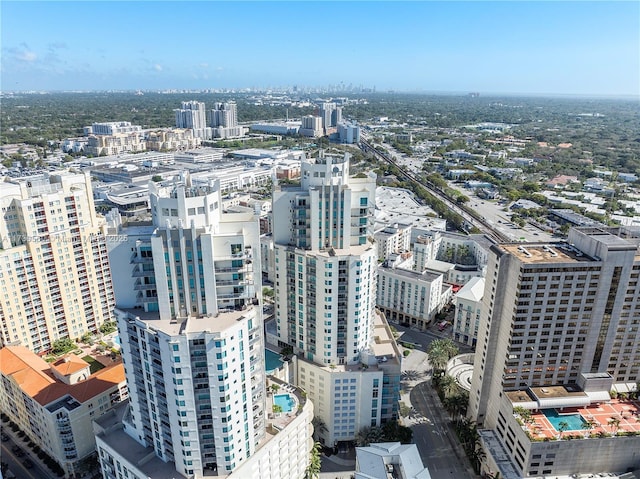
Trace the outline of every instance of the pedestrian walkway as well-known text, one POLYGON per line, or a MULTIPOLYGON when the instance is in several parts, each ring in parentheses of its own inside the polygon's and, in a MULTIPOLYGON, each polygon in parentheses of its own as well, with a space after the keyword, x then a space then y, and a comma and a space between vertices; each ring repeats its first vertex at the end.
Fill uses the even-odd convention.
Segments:
POLYGON ((339 465, 346 466, 354 466, 354 468, 356 463, 355 459, 342 458, 337 455, 326 456, 324 455, 322 456, 323 460, 327 460, 339 465))

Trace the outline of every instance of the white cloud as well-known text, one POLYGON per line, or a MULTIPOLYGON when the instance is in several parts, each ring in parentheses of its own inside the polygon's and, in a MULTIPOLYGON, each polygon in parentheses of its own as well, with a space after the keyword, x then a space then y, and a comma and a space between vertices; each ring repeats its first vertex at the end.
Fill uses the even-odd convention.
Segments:
POLYGON ((24 49, 26 50, 21 50, 17 52, 15 58, 20 61, 31 63, 35 61, 37 58, 37 54, 34 52, 30 50, 24 49))
POLYGON ((162 65, 158 64, 154 64, 153 67, 154 70, 158 72, 164 71, 162 65))

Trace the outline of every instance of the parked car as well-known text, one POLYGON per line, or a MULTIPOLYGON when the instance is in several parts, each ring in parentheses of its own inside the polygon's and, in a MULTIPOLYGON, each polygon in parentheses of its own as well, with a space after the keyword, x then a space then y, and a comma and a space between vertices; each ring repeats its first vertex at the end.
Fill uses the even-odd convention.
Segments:
POLYGON ((22 463, 26 469, 30 469, 34 467, 34 463, 29 459, 25 459, 22 463))
POLYGON ((8 441, 9 440, 9 436, 4 433, 1 433, 0 436, 1 441, 4 442, 8 441))
POLYGON ((15 455, 17 457, 22 457, 26 454, 24 452, 19 446, 15 445, 14 447, 13 445, 12 451, 15 455))

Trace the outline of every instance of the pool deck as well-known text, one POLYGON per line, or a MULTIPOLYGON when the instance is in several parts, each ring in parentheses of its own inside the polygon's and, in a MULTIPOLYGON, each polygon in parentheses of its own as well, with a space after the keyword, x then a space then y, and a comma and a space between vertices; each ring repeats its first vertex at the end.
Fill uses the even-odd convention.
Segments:
POLYGON ((268 387, 267 400, 267 423, 272 425, 266 428, 267 437, 272 437, 287 426, 298 414, 298 408, 306 402, 306 398, 303 397, 299 389, 269 375, 268 380, 268 384, 276 384, 280 387, 276 393, 271 392, 268 387), (272 407, 275 403, 274 395, 288 394, 293 403, 292 408, 290 412, 272 413, 272 407))
MULTIPOLYGON (((579 413, 587 421, 593 421, 594 425, 593 429, 573 430, 567 430, 562 433, 562 437, 572 436, 586 437, 603 433, 611 436, 616 431, 618 435, 623 432, 640 432, 640 400, 626 400, 612 399, 610 403, 603 403, 586 407, 575 407, 558 410, 558 414, 566 414, 579 413), (620 421, 617 428, 608 423, 613 417, 620 421)), ((560 433, 556 430, 545 415, 540 411, 532 411, 532 423, 524 426, 534 440, 557 439, 560 433)))

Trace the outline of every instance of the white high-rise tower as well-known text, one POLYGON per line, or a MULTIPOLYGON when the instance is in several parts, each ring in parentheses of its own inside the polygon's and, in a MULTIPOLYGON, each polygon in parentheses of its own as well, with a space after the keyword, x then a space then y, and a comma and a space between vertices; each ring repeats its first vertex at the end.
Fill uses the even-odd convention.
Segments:
POLYGON ((375 311, 377 252, 372 233, 373 210, 375 199, 375 174, 349 177, 349 157, 339 158, 321 155, 316 159, 303 159, 301 184, 297 187, 276 187, 273 204, 273 232, 276 279, 275 288, 277 332, 280 341, 293 347, 298 356, 297 384, 307 391, 327 429, 320 437, 325 444, 331 446, 340 441, 351 441, 359 429, 395 417, 397 405, 394 398, 399 389, 399 359, 392 337, 384 354, 372 346, 374 335, 384 337, 386 322, 375 311), (340 391, 337 402, 332 391, 340 391), (339 406, 344 393, 344 408, 339 406))
POLYGON ((101 461, 105 478, 116 477, 114 462, 118 462, 134 474, 156 477, 154 467, 135 462, 135 449, 141 449, 166 465, 166 470, 187 477, 201 478, 215 471, 220 475, 278 477, 297 479, 304 473, 310 448, 312 404, 299 397, 296 418, 281 420, 279 441, 270 441, 274 427, 268 424, 261 297, 261 275, 258 219, 251 213, 223 213, 218 181, 202 186, 194 186, 187 175, 167 187, 150 184, 150 200, 155 230, 148 240, 137 240, 131 261, 142 308, 118 311, 119 330, 130 395, 129 407, 121 420, 123 431, 112 433, 103 421, 96 436, 98 447, 106 452, 101 461), (123 452, 118 449, 125 440, 129 446, 123 452), (273 469, 284 472, 278 476, 271 476, 273 469))

